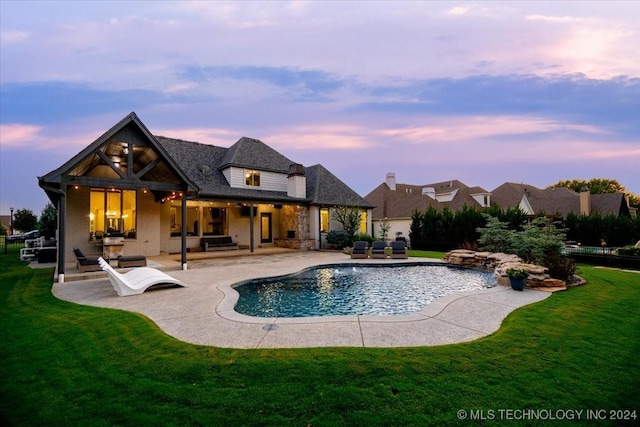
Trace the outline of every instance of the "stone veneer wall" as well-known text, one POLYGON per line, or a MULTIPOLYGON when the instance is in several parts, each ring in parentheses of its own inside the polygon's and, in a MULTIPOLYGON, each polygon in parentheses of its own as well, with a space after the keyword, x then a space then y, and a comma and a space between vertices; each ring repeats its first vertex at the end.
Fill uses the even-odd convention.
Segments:
POLYGON ((551 278, 548 269, 542 266, 524 263, 522 259, 516 255, 511 254, 484 252, 479 252, 463 249, 459 249, 448 252, 445 256, 444 261, 450 264, 466 268, 480 269, 486 271, 494 272, 497 278, 498 283, 502 285, 509 285, 509 280, 505 272, 511 268, 523 269, 529 273, 526 283, 527 287, 534 288, 551 292, 566 289, 566 283, 561 280, 551 278))
POLYGON ((305 206, 284 205, 282 209, 282 220, 281 229, 283 234, 294 231, 296 235, 292 238, 285 236, 274 239, 274 243, 278 247, 305 250, 311 250, 315 248, 315 240, 310 238, 310 219, 309 208, 305 206))

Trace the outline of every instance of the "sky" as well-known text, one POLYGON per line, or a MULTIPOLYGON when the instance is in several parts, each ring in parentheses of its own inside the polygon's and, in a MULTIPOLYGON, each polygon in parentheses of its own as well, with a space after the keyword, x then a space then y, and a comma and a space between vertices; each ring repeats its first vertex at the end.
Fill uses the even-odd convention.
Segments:
POLYGON ((8 216, 10 208, 31 210, 37 217, 49 201, 38 185, 38 177, 55 170, 133 110, 153 134, 227 147, 244 136, 258 138, 290 159, 309 167, 320 163, 363 197, 382 183, 388 172, 394 172, 398 183, 421 185, 455 179, 491 191, 505 182, 525 183, 542 188, 562 180, 604 178, 616 180, 634 194, 640 194, 640 1, 353 1, 232 2, 212 1, 26 1, 0 0, 0 214, 8 216))

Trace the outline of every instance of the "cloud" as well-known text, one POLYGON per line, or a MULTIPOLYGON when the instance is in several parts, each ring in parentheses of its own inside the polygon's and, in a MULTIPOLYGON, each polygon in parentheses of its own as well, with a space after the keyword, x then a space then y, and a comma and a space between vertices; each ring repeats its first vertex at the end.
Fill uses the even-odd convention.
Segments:
POLYGON ((394 129, 384 129, 377 132, 381 135, 404 140, 416 144, 436 144, 441 143, 454 144, 483 139, 502 139, 512 136, 527 135, 530 140, 538 134, 557 132, 571 132, 597 134, 607 133, 593 126, 558 122, 549 118, 537 117, 503 116, 451 116, 443 118, 429 118, 430 125, 417 127, 413 126, 394 129))
POLYGON ((360 149, 370 148, 374 145, 365 128, 355 125, 327 125, 320 124, 312 126, 293 126, 285 131, 273 133, 263 141, 277 149, 303 151, 307 150, 320 151, 352 151, 360 149))
POLYGON ((76 123, 57 126, 41 126, 26 124, 12 123, 10 124, 0 124, 0 141, 3 149, 11 149, 17 152, 23 152, 23 156, 28 156, 38 152, 50 152, 57 149, 56 155, 72 155, 92 142, 107 129, 101 129, 97 131, 83 128, 80 124, 76 123))
POLYGON ((446 11, 445 14, 454 16, 465 15, 471 9, 468 7, 464 7, 458 6, 453 8, 446 11))
POLYGON ((579 17, 565 16, 556 16, 534 15, 529 15, 525 17, 526 20, 535 21, 542 21, 558 23, 569 23, 582 22, 585 20, 579 17))
POLYGON ((22 42, 28 39, 31 34, 27 31, 5 30, 0 31, 0 42, 10 44, 22 42))
POLYGON ((218 81, 222 80, 245 81, 256 83, 264 83, 281 89, 296 90, 298 100, 327 100, 327 95, 336 91, 344 85, 344 79, 320 70, 303 70, 284 67, 240 66, 221 66, 199 67, 190 66, 182 68, 178 73, 181 79, 189 81, 204 82, 218 81))
POLYGON ((427 115, 446 116, 508 116, 553 117, 556 122, 573 123, 579 125, 587 125, 607 131, 620 131, 634 142, 640 133, 640 124, 637 119, 637 113, 640 109, 640 79, 624 77, 607 80, 590 79, 580 75, 557 75, 549 77, 530 75, 518 75, 498 76, 480 75, 461 79, 439 79, 411 80, 398 84, 370 88, 371 101, 362 102, 349 108, 355 112, 391 113, 414 117, 427 115))
POLYGON ((21 84, 4 84, 0 86, 0 102, 3 123, 23 122, 27 119, 37 124, 52 124, 82 117, 93 116, 111 112, 126 113, 139 108, 167 100, 162 94, 143 90, 100 90, 87 85, 53 81, 37 83, 21 84))
POLYGON ((33 143, 33 141, 39 137, 39 132, 42 130, 40 126, 25 124, 0 124, 0 142, 3 147, 15 147, 28 146, 33 143))
POLYGON ((204 127, 200 128, 155 128, 150 131, 155 135, 171 138, 175 138, 195 142, 223 147, 227 147, 231 145, 235 142, 234 138, 238 138, 241 132, 229 129, 213 128, 207 128, 204 127))

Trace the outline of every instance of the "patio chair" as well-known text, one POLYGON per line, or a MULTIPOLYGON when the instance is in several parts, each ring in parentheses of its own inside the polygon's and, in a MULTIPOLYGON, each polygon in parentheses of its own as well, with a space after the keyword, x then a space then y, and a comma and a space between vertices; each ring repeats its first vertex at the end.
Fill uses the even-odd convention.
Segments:
POLYGON ((353 259, 364 259, 368 258, 368 254, 367 253, 368 249, 368 245, 366 241, 355 241, 354 244, 351 255, 352 260, 353 259))
POLYGON ((73 250, 77 260, 77 268, 79 272, 85 272, 102 271, 98 261, 98 258, 89 258, 84 255, 82 251, 78 248, 74 247, 73 250))
POLYGON ((374 241, 372 245, 371 254, 371 258, 385 259, 386 257, 386 245, 384 241, 374 241))
POLYGON ((389 256, 393 259, 404 259, 408 258, 408 253, 407 249, 405 245, 405 242, 400 240, 401 241, 392 241, 391 244, 391 256, 389 256))
POLYGON ((110 281, 117 294, 122 297, 140 294, 152 286, 158 285, 177 286, 187 287, 187 285, 159 270, 149 267, 140 267, 129 272, 122 274, 115 271, 107 261, 100 257, 98 260, 101 267, 108 275, 110 281))

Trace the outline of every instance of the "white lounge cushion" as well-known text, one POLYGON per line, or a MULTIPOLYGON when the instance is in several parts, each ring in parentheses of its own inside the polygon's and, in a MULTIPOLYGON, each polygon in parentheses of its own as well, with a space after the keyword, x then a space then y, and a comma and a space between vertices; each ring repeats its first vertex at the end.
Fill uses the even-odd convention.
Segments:
POLYGON ((107 272, 110 282, 119 296, 129 296, 143 293, 147 289, 152 286, 162 284, 172 284, 187 287, 187 285, 163 272, 159 270, 149 267, 139 267, 129 272, 122 274, 113 269, 109 263, 102 258, 99 258, 98 261, 103 271, 107 272))

